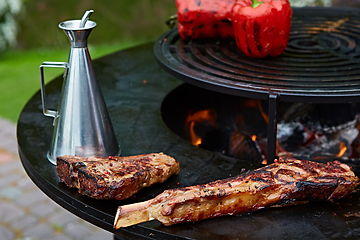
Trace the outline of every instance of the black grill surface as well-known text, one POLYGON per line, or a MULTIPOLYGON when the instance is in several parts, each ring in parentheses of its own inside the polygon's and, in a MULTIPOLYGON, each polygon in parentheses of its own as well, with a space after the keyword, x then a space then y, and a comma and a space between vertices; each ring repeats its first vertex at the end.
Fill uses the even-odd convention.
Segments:
MULTIPOLYGON (((40 91, 35 94, 24 107, 19 118, 17 130, 19 153, 26 172, 42 191, 60 205, 78 216, 125 239, 187 240, 191 239, 202 240, 259 239, 299 239, 303 240, 326 239, 360 239, 360 203, 360 190, 338 202, 314 202, 302 205, 267 209, 239 216, 229 216, 209 219, 193 223, 178 224, 166 227, 156 220, 117 230, 113 230, 113 222, 118 206, 149 200, 165 190, 205 183, 238 175, 243 169, 252 170, 262 166, 225 156, 196 147, 174 134, 166 125, 162 118, 164 107, 160 107, 165 99, 175 95, 167 95, 177 87, 182 82, 166 74, 158 65, 153 55, 153 44, 149 43, 110 54, 94 61, 94 67, 113 125, 118 140, 121 145, 122 156, 126 156, 157 152, 163 152, 173 157, 180 162, 181 170, 179 174, 160 184, 155 184, 142 190, 133 197, 125 200, 97 200, 79 194, 77 190, 61 183, 54 166, 47 159, 46 155, 50 146, 53 132, 52 119, 42 115, 40 91)), ((57 108, 63 81, 60 75, 46 86, 49 109, 57 108)), ((169 122, 179 121, 178 115, 168 114, 169 122)), ((184 105, 189 101, 191 92, 187 91, 182 101, 184 105)), ((360 169, 356 164, 353 168, 357 176, 360 176, 360 169)), ((236 97, 226 95, 232 99, 236 97)))
POLYGON ((327 102, 358 102, 360 94, 360 10, 349 8, 293 8, 292 26, 288 45, 284 53, 280 56, 275 58, 253 59, 247 57, 238 50, 234 41, 218 40, 208 40, 184 41, 179 36, 177 28, 169 31, 162 35, 154 45, 155 56, 162 67, 176 77, 186 82, 208 89, 228 94, 264 99, 267 99, 270 94, 280 96, 282 101, 327 102))

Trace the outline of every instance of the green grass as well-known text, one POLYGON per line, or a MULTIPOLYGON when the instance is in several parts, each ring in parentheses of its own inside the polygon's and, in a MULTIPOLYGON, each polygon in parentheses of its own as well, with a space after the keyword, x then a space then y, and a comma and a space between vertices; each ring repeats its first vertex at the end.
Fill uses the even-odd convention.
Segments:
MULTIPOLYGON (((57 27, 60 22, 71 19, 80 19, 86 10, 95 9, 90 19, 98 24, 89 37, 89 43, 95 45, 88 47, 93 60, 112 52, 146 41, 154 40, 169 28, 164 24, 168 17, 176 13, 175 0, 140 0, 134 1, 130 0, 114 1, 110 0, 96 1, 73 1, 69 0, 55 1, 34 0, 24 2, 25 9, 17 18, 20 31, 18 38, 17 49, 26 49, 26 51, 12 50, 4 53, 0 52, 0 116, 16 122, 22 109, 31 96, 40 89, 39 67, 43 61, 58 61, 63 62, 67 61, 70 46, 69 41, 62 30, 57 27)), ((62 74, 63 69, 45 68, 45 79, 48 81, 62 74)))
POLYGON ((82 1, 64 0, 60 1, 50 0, 33 0, 31 1, 25 1, 25 10, 18 18, 19 22, 19 26, 21 30, 18 41, 20 47, 28 49, 42 47, 55 48, 68 46, 68 40, 61 29, 57 28, 59 23, 71 19, 80 19, 86 10, 93 9, 94 13, 91 15, 90 20, 94 21, 98 24, 91 33, 89 39, 89 43, 95 44, 110 43, 118 41, 129 40, 154 40, 165 31, 169 29, 165 23, 168 18, 176 13, 176 9, 175 0, 127 0, 115 1, 111 0, 93 1, 82 1))
MULTIPOLYGON (((70 45, 68 49, 42 49, 23 51, 12 50, 0 54, 0 116, 10 120, 15 123, 17 122, 20 112, 30 97, 40 89, 39 67, 43 61, 53 61, 66 62, 68 57, 70 45)), ((117 44, 89 46, 89 50, 92 60, 110 53, 139 43, 122 42, 117 44)), ((59 69, 45 68, 45 80, 47 82, 62 74, 63 70, 59 69)))

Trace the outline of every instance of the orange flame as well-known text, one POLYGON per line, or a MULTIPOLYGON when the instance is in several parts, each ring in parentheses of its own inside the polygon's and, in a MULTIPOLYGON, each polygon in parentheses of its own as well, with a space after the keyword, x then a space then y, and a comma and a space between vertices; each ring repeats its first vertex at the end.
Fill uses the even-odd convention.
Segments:
POLYGON ((189 134, 190 134, 192 144, 196 146, 198 146, 202 144, 202 140, 201 137, 197 136, 195 132, 194 133, 194 129, 195 121, 191 121, 190 124, 189 134))
POLYGON ((269 119, 267 114, 263 111, 261 104, 261 102, 262 101, 258 100, 258 106, 261 114, 263 118, 266 122, 267 123, 269 123, 269 119))
POLYGON ((253 141, 256 141, 257 137, 256 135, 252 135, 251 138, 253 141))
POLYGON ((207 122, 211 125, 215 127, 217 125, 216 122, 217 114, 214 110, 208 109, 204 110, 201 110, 187 116, 186 123, 187 132, 189 133, 191 141, 193 145, 197 146, 201 145, 202 141, 201 137, 196 134, 194 130, 194 127, 196 123, 202 123, 207 122))
POLYGON ((339 153, 335 156, 338 157, 344 156, 342 155, 346 152, 347 148, 344 142, 341 142, 339 148, 340 146, 340 150, 339 153))

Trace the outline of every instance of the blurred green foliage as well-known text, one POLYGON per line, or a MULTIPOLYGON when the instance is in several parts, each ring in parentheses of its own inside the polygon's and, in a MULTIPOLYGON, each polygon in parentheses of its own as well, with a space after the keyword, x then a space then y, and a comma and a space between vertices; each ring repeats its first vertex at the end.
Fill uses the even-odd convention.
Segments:
MULTIPOLYGON (((176 14, 175 0, 126 0, 116 1, 104 0, 100 1, 90 0, 25 0, 23 10, 18 19, 20 31, 17 49, 13 49, 0 53, 0 116, 16 122, 23 107, 33 94, 40 89, 39 72, 39 67, 43 61, 67 61, 70 47, 70 42, 62 30, 57 27, 59 23, 68 20, 81 19, 86 10, 94 9, 94 13, 89 18, 98 24, 91 33, 88 40, 90 54, 93 59, 130 46, 144 42, 153 41, 169 28, 164 23, 170 16, 176 14)), ((44 78, 48 81, 62 74, 61 70, 46 69, 44 78)))
MULTIPOLYGON (((0 54, 0 116, 16 122, 22 109, 33 94, 40 90, 40 86, 39 67, 43 61, 50 61, 67 62, 69 51, 61 49, 33 49, 25 51, 11 50, 4 53, 0 54)), ((114 44, 110 45, 104 44, 100 44, 95 46, 89 45, 89 51, 92 59, 94 59, 119 50, 132 46, 134 44, 123 42, 120 44, 114 44)), ((48 82, 63 73, 63 69, 47 68, 45 70, 45 81, 48 82)))
POLYGON ((112 44, 121 42, 142 41, 154 40, 169 28, 164 23, 170 16, 176 14, 175 0, 123 0, 119 1, 107 0, 95 1, 97 0, 64 0, 60 1, 54 0, 27 0, 24 4, 24 10, 19 19, 20 32, 18 43, 20 47, 26 49, 43 47, 46 48, 61 48, 69 46, 69 41, 62 31, 58 27, 58 23, 68 20, 80 19, 86 10, 94 9, 94 13, 89 18, 98 24, 89 37, 89 43, 94 44, 112 44))

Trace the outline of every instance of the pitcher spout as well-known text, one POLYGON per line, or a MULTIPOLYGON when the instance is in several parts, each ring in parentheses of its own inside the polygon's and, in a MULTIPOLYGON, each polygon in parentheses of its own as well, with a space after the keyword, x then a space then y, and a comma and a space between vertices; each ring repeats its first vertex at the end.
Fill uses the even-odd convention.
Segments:
POLYGON ((60 29, 62 29, 70 40, 71 46, 73 48, 83 48, 87 47, 87 40, 93 28, 95 28, 97 24, 95 22, 88 20, 83 28, 80 27, 81 20, 70 20, 61 23, 58 25, 60 29))

